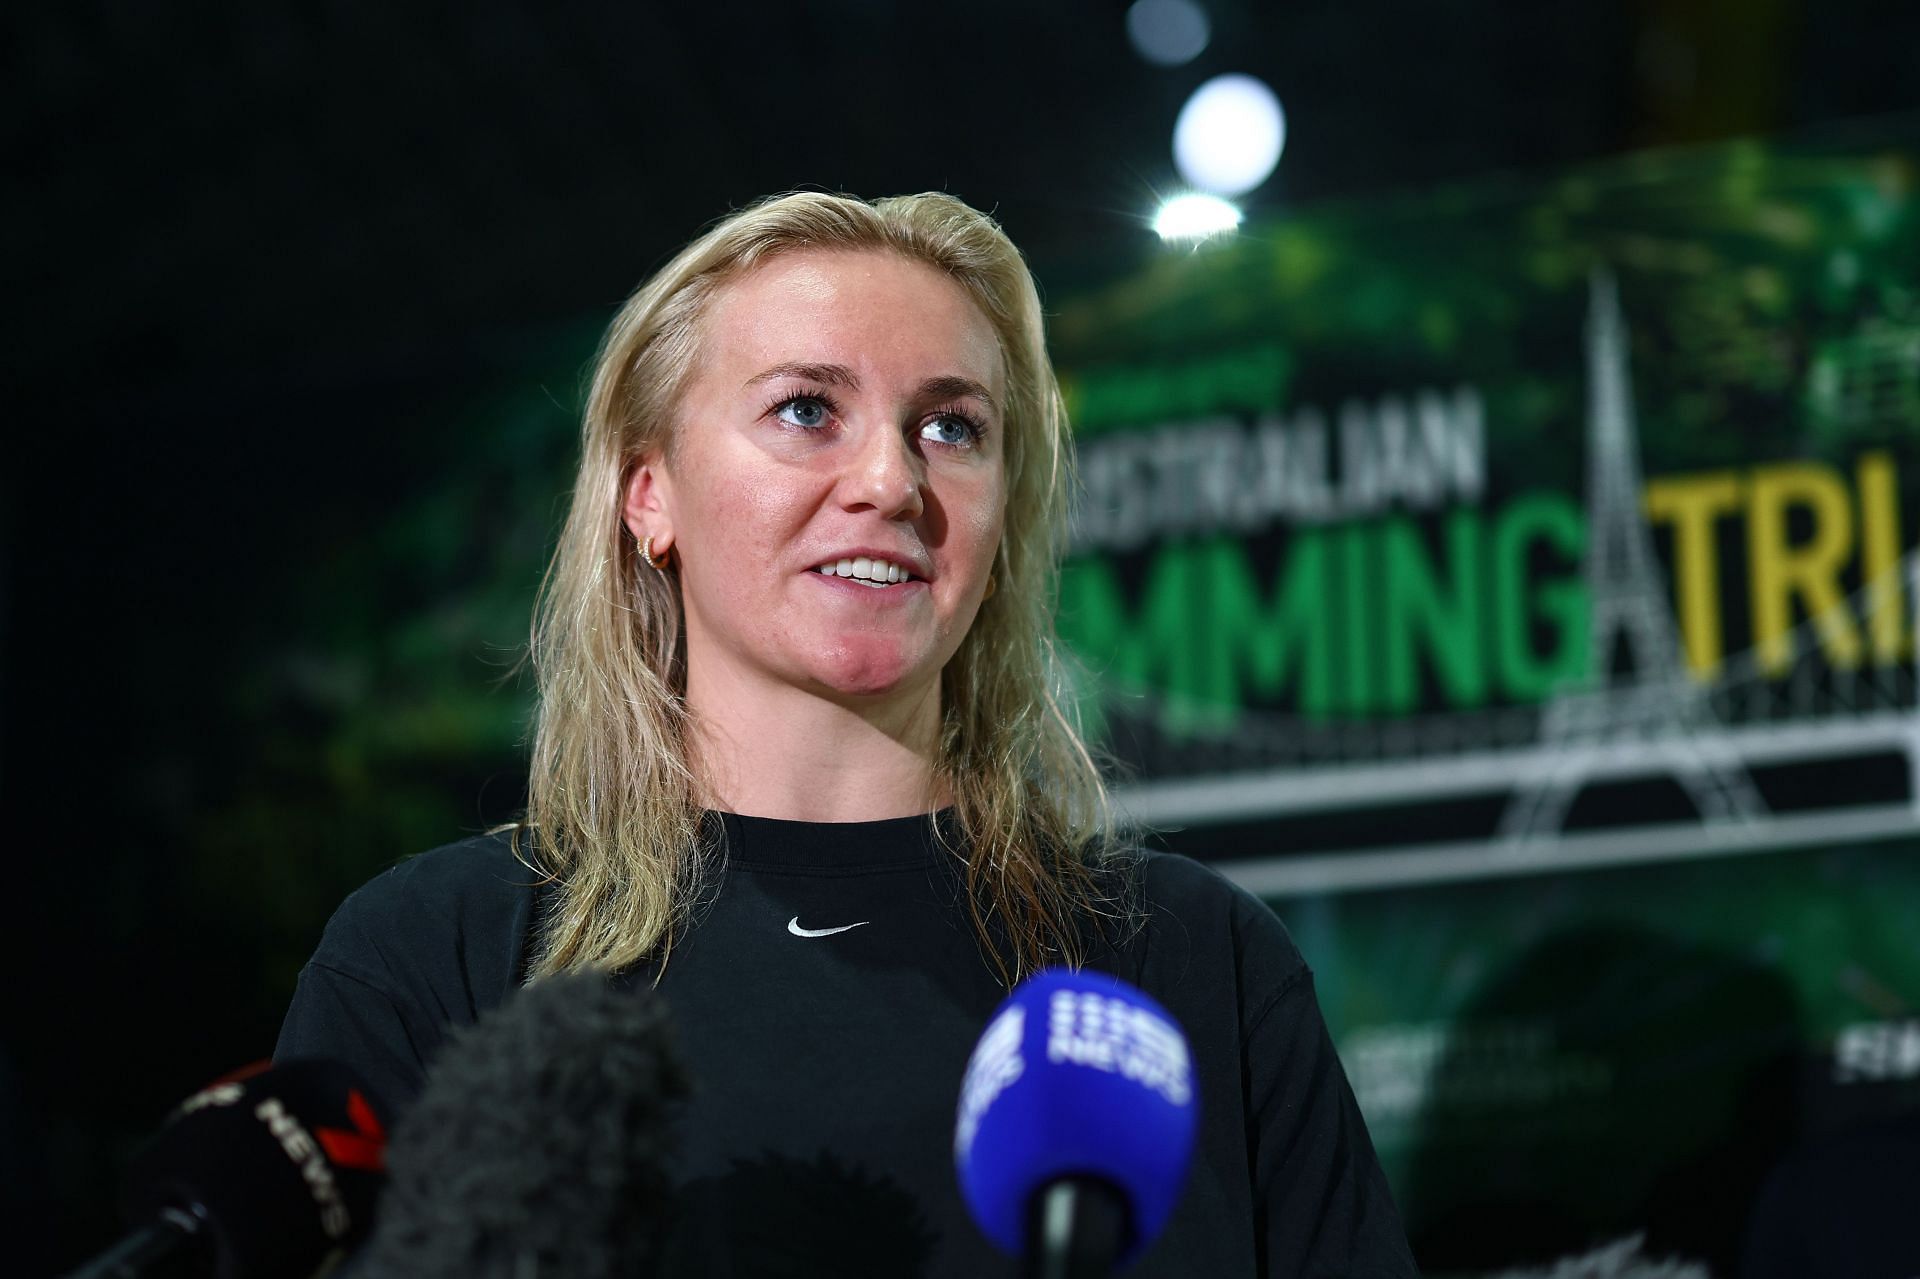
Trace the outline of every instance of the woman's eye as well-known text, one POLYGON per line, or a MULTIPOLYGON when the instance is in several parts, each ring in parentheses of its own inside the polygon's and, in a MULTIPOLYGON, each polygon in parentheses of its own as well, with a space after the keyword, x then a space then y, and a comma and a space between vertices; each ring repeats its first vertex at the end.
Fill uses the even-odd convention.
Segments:
POLYGON ((978 433, 973 424, 965 418, 951 414, 942 414, 932 419, 923 426, 920 433, 923 439, 954 447, 968 447, 976 441, 978 433))
POLYGON ((779 419, 792 425, 808 429, 817 429, 827 424, 829 413, 827 406, 822 400, 811 396, 800 396, 789 400, 777 407, 776 414, 779 419))

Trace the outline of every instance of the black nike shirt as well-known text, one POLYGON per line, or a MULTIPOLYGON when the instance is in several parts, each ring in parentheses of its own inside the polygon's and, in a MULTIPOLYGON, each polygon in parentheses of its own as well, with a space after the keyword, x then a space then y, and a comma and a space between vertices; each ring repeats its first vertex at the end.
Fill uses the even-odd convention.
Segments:
MULTIPOLYGON (((1005 992, 983 956, 966 908, 961 863, 937 841, 931 818, 820 825, 723 814, 724 870, 661 973, 646 966, 615 979, 639 990, 658 979, 695 1089, 679 1125, 678 1199, 666 1273, 680 1275, 993 1276, 1017 1271, 975 1228, 961 1199, 950 1152, 955 1108, 968 1055, 1005 992)), ((1180 857, 1142 852, 1134 869, 1145 925, 1089 964, 1139 985, 1166 1006, 1190 1037, 1202 1126, 1187 1186, 1164 1235, 1129 1273, 1141 1276, 1409 1275, 1416 1273, 1388 1190, 1314 999, 1310 972, 1274 913, 1203 866, 1180 857)), ((469 1024, 523 983, 544 893, 501 836, 470 839, 406 861, 353 894, 335 915, 299 983, 275 1057, 326 1056, 354 1065, 396 1116, 417 1094, 449 1027, 469 1024)))

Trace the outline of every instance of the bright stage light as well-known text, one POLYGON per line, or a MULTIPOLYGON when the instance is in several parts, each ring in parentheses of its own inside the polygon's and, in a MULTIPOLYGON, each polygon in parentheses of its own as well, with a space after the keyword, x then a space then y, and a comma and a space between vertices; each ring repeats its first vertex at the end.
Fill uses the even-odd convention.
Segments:
POLYGON ((1223 196, 1239 195, 1258 187, 1275 170, 1285 141, 1285 116, 1277 97, 1263 82, 1249 75, 1231 74, 1215 77, 1200 86, 1183 107, 1176 122, 1173 149, 1177 167, 1188 183, 1204 191, 1223 196))
POLYGON ((1235 230, 1241 220, 1241 213, 1231 203, 1212 195, 1190 193, 1170 198, 1163 202, 1154 220, 1154 230, 1165 240, 1198 240, 1235 230))
POLYGON ((1158 66, 1178 66, 1190 61, 1205 49, 1210 37, 1210 24, 1204 10, 1193 0, 1136 0, 1128 9, 1125 22, 1130 41, 1142 58, 1158 66))

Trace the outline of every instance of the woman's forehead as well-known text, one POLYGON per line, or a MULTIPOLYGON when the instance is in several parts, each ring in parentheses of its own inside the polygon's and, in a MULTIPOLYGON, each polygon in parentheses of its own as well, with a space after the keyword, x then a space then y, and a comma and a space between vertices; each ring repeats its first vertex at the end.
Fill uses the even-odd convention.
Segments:
POLYGON ((1005 385, 999 338, 984 312, 957 282, 928 264, 888 251, 805 249, 782 254, 725 283, 716 293, 703 324, 704 365, 717 376, 751 378, 779 365, 839 365, 867 375, 954 376, 974 379, 999 392, 1005 385))

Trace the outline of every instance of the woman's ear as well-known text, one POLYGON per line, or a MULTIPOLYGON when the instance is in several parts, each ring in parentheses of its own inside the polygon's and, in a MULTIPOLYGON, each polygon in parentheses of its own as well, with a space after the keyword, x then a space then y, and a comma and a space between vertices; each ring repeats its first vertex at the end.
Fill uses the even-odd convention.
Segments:
POLYGON ((622 510, 624 524, 637 542, 651 537, 654 554, 661 557, 673 544, 671 485, 657 454, 641 458, 630 468, 625 479, 622 510))

